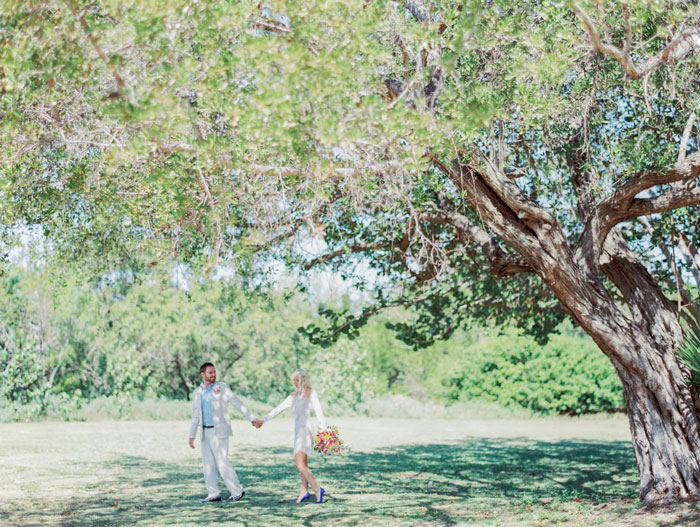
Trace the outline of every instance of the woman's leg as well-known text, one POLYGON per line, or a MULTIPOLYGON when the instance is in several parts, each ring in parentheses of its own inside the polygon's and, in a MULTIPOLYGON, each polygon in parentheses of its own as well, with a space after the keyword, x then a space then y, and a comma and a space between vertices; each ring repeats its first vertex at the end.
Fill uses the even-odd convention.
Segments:
POLYGON ((296 467, 299 472, 302 479, 306 481, 307 485, 311 485, 317 501, 320 499, 320 488, 308 466, 306 453, 300 451, 295 454, 295 463, 296 467))
POLYGON ((301 488, 299 496, 296 503, 300 503, 304 497, 308 494, 308 483, 304 476, 300 473, 301 481, 301 488))

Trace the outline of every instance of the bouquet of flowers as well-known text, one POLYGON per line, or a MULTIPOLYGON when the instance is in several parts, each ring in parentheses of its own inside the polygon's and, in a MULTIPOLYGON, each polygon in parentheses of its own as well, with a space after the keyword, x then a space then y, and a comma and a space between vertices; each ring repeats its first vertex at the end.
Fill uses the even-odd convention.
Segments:
POLYGON ((335 455, 346 454, 349 450, 349 449, 339 435, 337 427, 331 425, 319 430, 313 438, 313 446, 315 451, 324 455, 335 455))

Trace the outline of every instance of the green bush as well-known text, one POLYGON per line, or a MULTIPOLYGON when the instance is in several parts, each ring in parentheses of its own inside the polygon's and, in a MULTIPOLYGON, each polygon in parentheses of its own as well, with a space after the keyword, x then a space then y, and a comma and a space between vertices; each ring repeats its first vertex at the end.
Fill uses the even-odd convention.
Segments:
POLYGON ((554 413, 576 415, 605 411, 616 411, 623 407, 622 387, 610 362, 589 339, 570 335, 554 335, 546 346, 539 346, 532 338, 519 335, 512 331, 505 335, 484 337, 464 350, 461 361, 451 366, 445 365, 443 383, 448 399, 455 401, 482 400, 493 401, 505 405, 516 405, 539 413, 550 414, 554 413))
POLYGON ((12 400, 0 397, 0 422, 27 422, 45 419, 65 421, 76 420, 81 420, 80 413, 82 406, 86 401, 75 396, 63 392, 59 393, 48 391, 29 400, 12 400))
POLYGON ((189 412, 187 398, 201 381, 197 368, 205 359, 215 362, 219 379, 256 404, 255 412, 262 414, 280 402, 292 389, 290 374, 299 367, 306 368, 326 407, 334 414, 418 415, 431 412, 431 403, 480 402, 537 412, 577 414, 612 410, 622 407, 621 389, 613 368, 589 338, 568 325, 543 348, 530 338, 519 336, 514 330, 499 336, 483 334, 484 329, 458 330, 451 338, 417 350, 398 339, 386 324, 412 319, 401 309, 388 310, 369 321, 353 341, 343 337, 327 348, 312 344, 297 330, 314 319, 315 306, 302 296, 273 292, 267 295, 255 294, 234 285, 201 278, 193 280, 188 291, 147 280, 91 284, 65 270, 61 274, 14 269, 0 277, 0 408, 0 421, 48 419, 181 419, 189 412))
POLYGON ((363 401, 373 396, 372 387, 372 382, 368 373, 369 369, 367 352, 360 347, 360 343, 342 338, 332 348, 319 350, 315 352, 306 368, 310 375, 312 384, 327 404, 334 404, 356 410, 363 401))

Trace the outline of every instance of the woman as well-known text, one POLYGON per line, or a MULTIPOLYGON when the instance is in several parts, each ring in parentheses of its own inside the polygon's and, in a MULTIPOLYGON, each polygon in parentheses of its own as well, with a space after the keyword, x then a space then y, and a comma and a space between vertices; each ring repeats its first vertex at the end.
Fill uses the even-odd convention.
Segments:
POLYGON ((264 422, 271 420, 285 410, 291 407, 294 418, 294 447, 295 465, 301 476, 301 491, 296 502, 300 503, 311 498, 308 490, 309 484, 315 495, 316 503, 322 503, 325 490, 319 486, 308 466, 308 455, 313 451, 313 428, 310 416, 312 406, 321 428, 326 426, 325 420, 316 391, 311 388, 307 372, 302 369, 293 372, 292 379, 296 391, 290 395, 277 407, 261 419, 253 422, 255 428, 260 428, 264 422))

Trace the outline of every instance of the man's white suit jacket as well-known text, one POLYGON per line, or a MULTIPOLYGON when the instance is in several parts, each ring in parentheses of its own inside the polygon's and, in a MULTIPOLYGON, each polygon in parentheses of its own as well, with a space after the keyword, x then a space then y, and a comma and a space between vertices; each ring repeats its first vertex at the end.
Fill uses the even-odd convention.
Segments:
MULTIPOLYGON (((230 420, 227 404, 234 406, 243 416, 250 421, 255 420, 255 416, 250 411, 236 396, 226 383, 218 382, 214 382, 212 390, 212 412, 215 436, 220 437, 228 437, 232 435, 230 420)), ((202 427, 202 410, 201 399, 205 389, 200 385, 193 393, 193 403, 189 437, 195 438, 198 427, 200 430, 200 438, 203 432, 202 427)))

